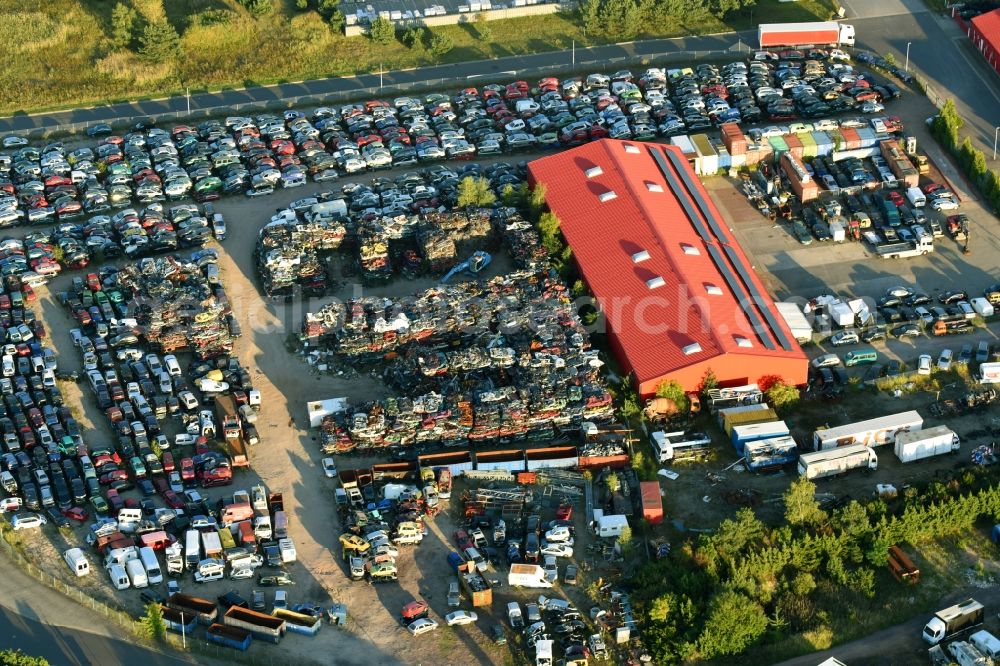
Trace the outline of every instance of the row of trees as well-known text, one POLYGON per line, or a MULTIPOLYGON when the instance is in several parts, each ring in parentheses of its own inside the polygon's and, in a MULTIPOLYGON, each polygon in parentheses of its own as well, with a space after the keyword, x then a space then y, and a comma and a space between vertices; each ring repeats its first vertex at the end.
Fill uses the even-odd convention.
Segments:
POLYGON ((758 0, 583 0, 580 4, 581 18, 587 35, 597 35, 620 40, 635 38, 643 32, 644 26, 666 23, 696 23, 710 17, 727 18, 735 12, 754 8, 758 0))
POLYGON ((1000 173, 989 168, 985 154, 973 145, 969 137, 959 142, 959 132, 964 126, 964 121, 959 115, 952 99, 947 99, 931 125, 931 133, 938 142, 956 157, 961 167, 970 180, 980 191, 996 212, 1000 210, 1000 173))
POLYGON ((1000 517, 1000 487, 982 485, 984 478, 968 472, 960 479, 906 494, 902 508, 892 514, 880 499, 864 504, 854 501, 828 515, 815 500, 815 484, 802 478, 792 483, 784 495, 785 521, 779 528, 768 528, 748 507, 721 523, 715 533, 675 548, 671 557, 648 564, 633 581, 647 623, 646 635, 658 663, 668 664, 740 654, 759 641, 777 641, 793 633, 828 625, 830 618, 824 605, 843 597, 873 599, 876 593, 877 571, 886 565, 888 547, 902 542, 913 544, 974 529, 978 519, 1000 517))

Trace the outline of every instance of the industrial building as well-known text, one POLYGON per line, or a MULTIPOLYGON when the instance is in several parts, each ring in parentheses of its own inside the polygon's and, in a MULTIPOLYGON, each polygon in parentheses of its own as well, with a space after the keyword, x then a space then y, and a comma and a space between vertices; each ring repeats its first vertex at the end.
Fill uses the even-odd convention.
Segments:
POLYGON ((996 9, 972 18, 964 26, 970 39, 975 47, 980 51, 990 66, 1000 74, 1000 9, 996 9))
POLYGON ((778 375, 788 384, 803 385, 807 380, 807 358, 679 147, 605 139, 529 163, 529 183, 545 183, 547 206, 560 220, 562 234, 571 248, 582 278, 600 305, 610 348, 642 397, 650 397, 664 380, 676 380, 688 391, 696 391, 710 369, 725 387, 751 383, 766 375, 778 375))

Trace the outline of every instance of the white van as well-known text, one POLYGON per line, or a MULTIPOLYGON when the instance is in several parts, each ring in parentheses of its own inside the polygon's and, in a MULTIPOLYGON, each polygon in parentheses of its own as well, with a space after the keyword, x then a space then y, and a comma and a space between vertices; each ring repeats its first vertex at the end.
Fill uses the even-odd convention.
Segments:
POLYGON ((926 202, 926 197, 919 187, 909 187, 906 192, 907 198, 914 207, 919 208, 925 206, 926 202))
POLYGON ((147 579, 150 584, 154 585, 162 582, 163 576, 155 552, 151 547, 146 546, 139 549, 140 560, 146 572, 147 579))
POLYGON ((989 631, 981 630, 974 633, 969 637, 968 642, 983 654, 990 659, 995 660, 1000 657, 1000 641, 992 634, 989 631))
POLYGON ((125 547, 112 549, 105 554, 105 567, 109 567, 112 563, 123 565, 127 562, 133 560, 138 560, 138 553, 136 547, 131 545, 125 547))
POLYGON ((64 560, 77 577, 87 576, 90 572, 90 563, 80 548, 73 548, 64 552, 64 560))
POLYGON ((121 590, 128 589, 130 586, 129 576, 128 576, 124 567, 117 563, 112 563, 107 569, 112 583, 117 590, 121 590))
POLYGON ((186 568, 190 570, 197 567, 201 558, 201 544, 200 531, 191 529, 187 531, 185 535, 185 560, 186 568))
POLYGON ((122 508, 118 514, 118 527, 121 532, 126 533, 131 533, 135 531, 142 519, 142 509, 132 509, 122 508))
POLYGON ((132 559, 127 561, 125 565, 126 571, 131 583, 132 587, 137 588, 143 588, 148 587, 149 583, 146 573, 141 561, 137 559, 132 559))

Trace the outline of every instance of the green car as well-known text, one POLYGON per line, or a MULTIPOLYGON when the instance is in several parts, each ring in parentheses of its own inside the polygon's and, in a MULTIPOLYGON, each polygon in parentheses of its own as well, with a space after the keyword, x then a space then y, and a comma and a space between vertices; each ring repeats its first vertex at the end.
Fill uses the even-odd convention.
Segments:
POLYGON ((222 189, 223 183, 218 177, 210 176, 198 181, 194 186, 194 191, 197 193, 204 193, 217 191, 222 189))
POLYGON ((60 453, 68 457, 76 455, 77 447, 72 437, 65 435, 62 438, 59 444, 60 453))
POLYGON ((90 498, 90 503, 96 514, 107 515, 109 511, 109 506, 107 502, 103 497, 95 495, 90 498))
POLYGON ((804 245, 812 244, 813 240, 813 237, 809 229, 802 220, 795 220, 793 224, 793 234, 800 243, 804 245))
POLYGON ((136 478, 143 478, 147 476, 147 471, 142 459, 137 456, 133 456, 129 461, 129 464, 136 478))

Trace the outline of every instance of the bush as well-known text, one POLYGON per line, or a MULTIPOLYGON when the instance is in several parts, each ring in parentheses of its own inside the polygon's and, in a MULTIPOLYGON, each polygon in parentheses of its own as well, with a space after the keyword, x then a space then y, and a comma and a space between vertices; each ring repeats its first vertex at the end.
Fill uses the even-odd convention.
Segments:
POLYGON ((677 409, 677 413, 682 414, 686 413, 689 408, 689 401, 683 388, 676 380, 669 380, 661 383, 657 388, 656 393, 656 397, 661 398, 665 398, 673 401, 677 409))
POLYGON ((381 17, 377 17, 371 23, 368 34, 372 41, 378 44, 388 44, 395 38, 396 32, 395 24, 388 19, 381 17))
POLYGON ((780 411, 786 408, 794 406, 800 399, 800 390, 794 386, 790 386, 781 381, 777 381, 770 386, 766 391, 767 400, 776 410, 780 411))
POLYGON ((274 6, 272 0, 240 0, 240 4, 245 8, 252 17, 259 18, 272 14, 274 10, 274 6))
POLYGON ((438 57, 443 56, 450 52, 454 47, 454 41, 447 35, 441 34, 443 35, 436 35, 431 39, 430 48, 431 53, 438 57))
MULTIPOLYGON (((426 29, 421 26, 413 26, 406 30, 403 35, 402 40, 405 45, 410 48, 422 48, 426 29)), ((512 187, 510 184, 506 187, 512 187)))

